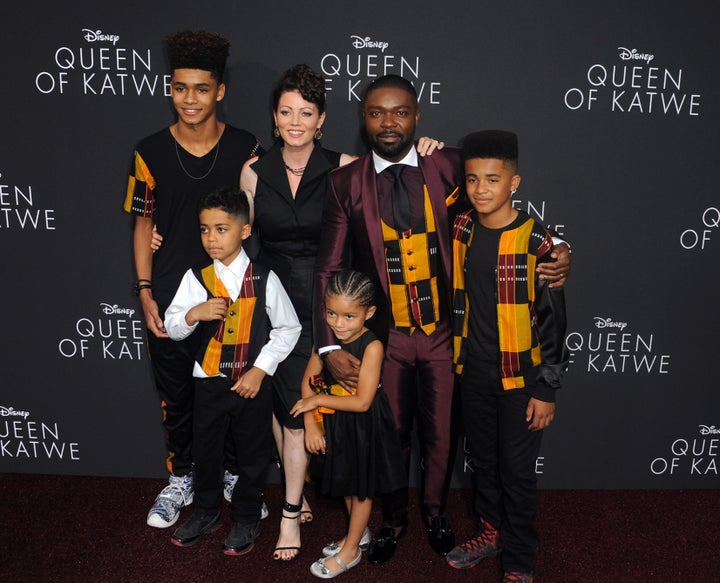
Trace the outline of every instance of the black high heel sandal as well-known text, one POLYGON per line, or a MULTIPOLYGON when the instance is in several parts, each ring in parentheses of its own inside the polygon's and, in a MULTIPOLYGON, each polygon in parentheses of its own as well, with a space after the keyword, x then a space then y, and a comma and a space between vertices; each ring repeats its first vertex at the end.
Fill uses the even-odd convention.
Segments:
MULTIPOLYGON (((302 505, 302 497, 300 502, 294 505, 289 503, 285 500, 282 507, 282 512, 281 514, 282 518, 290 520, 299 520, 301 515, 302 505), (285 513, 291 513, 296 514, 292 517, 285 513)), ((297 552, 294 556, 288 559, 283 559, 277 556, 273 556, 274 560, 288 563, 298 558, 300 554, 301 548, 300 546, 285 546, 283 547, 276 547, 274 550, 274 554, 279 551, 290 550, 296 550, 297 552)))

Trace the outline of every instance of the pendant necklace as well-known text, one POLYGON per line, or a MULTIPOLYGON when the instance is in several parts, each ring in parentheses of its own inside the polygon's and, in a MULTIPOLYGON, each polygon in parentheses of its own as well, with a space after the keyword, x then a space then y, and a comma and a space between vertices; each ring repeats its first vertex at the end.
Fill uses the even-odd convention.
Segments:
POLYGON ((175 139, 175 149, 178 162, 184 173, 190 178, 194 180, 202 180, 206 178, 213 170, 217 160, 220 148, 220 140, 219 138, 214 148, 215 150, 215 154, 212 163, 210 167, 204 175, 200 176, 195 176, 190 173, 185 167, 181 159, 177 139, 175 139))

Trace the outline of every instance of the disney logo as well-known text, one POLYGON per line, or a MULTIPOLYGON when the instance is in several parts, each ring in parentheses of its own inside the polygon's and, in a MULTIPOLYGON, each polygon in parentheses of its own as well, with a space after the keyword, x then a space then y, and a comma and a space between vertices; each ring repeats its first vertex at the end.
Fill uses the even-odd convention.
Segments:
POLYGON ((627 323, 623 322, 615 322, 610 318, 594 317, 595 326, 598 328, 617 328, 623 330, 627 327, 627 323))
POLYGON ((720 434, 720 428, 717 428, 714 426, 699 425, 700 433, 701 435, 720 434))
POLYGON ((119 35, 103 34, 101 30, 94 31, 89 29, 82 29, 83 34, 83 38, 88 42, 99 42, 104 41, 111 42, 114 46, 119 40, 119 35))
POLYGON ((25 411, 18 411, 11 407, 7 408, 3 406, 0 406, 0 417, 16 416, 21 417, 25 419, 29 416, 29 412, 25 411))
POLYGON ((128 317, 132 317, 136 310, 132 308, 120 308, 117 304, 113 305, 106 303, 100 303, 101 308, 103 314, 108 315, 118 314, 123 315, 127 315, 128 317))
POLYGON ((379 48, 383 52, 389 46, 389 42, 375 41, 371 40, 371 37, 362 37, 355 35, 351 35, 352 42, 352 46, 357 49, 368 48, 379 48))
POLYGON ((654 55, 645 53, 641 53, 636 50, 638 49, 629 49, 622 47, 618 47, 619 52, 620 50, 619 57, 623 60, 644 60, 648 64, 654 59, 654 55))

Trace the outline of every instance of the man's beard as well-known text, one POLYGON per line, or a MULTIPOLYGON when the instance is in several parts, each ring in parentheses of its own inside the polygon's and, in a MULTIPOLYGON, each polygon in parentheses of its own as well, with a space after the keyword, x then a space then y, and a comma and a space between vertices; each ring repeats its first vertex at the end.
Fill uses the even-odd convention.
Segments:
POLYGON ((371 140, 372 149, 383 158, 390 159, 396 158, 404 152, 409 149, 412 144, 412 138, 408 139, 403 139, 403 135, 398 132, 386 132, 383 134, 376 134, 371 140), (379 138, 383 135, 391 135, 401 137, 400 141, 393 143, 388 143, 382 142, 379 138))

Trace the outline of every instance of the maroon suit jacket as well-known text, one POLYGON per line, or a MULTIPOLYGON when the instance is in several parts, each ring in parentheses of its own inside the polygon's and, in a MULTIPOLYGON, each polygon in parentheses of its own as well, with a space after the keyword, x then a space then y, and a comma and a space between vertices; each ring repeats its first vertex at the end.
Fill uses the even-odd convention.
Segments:
MULTIPOLYGON (((381 340, 386 341, 392 319, 390 307, 384 247, 381 225, 376 173, 371 152, 357 160, 332 172, 330 176, 330 186, 323 214, 321 240, 315 274, 314 309, 314 324, 315 346, 319 348, 337 343, 325 320, 324 292, 332 272, 350 268, 369 274, 377 286, 377 312, 367 324, 381 340)), ((467 208, 464 190, 464 174, 459 149, 445 148, 426 157, 418 156, 419 165, 429 192, 437 229, 444 287, 447 292, 447 306, 451 305, 450 291, 452 287, 451 226, 455 216, 467 208)))

